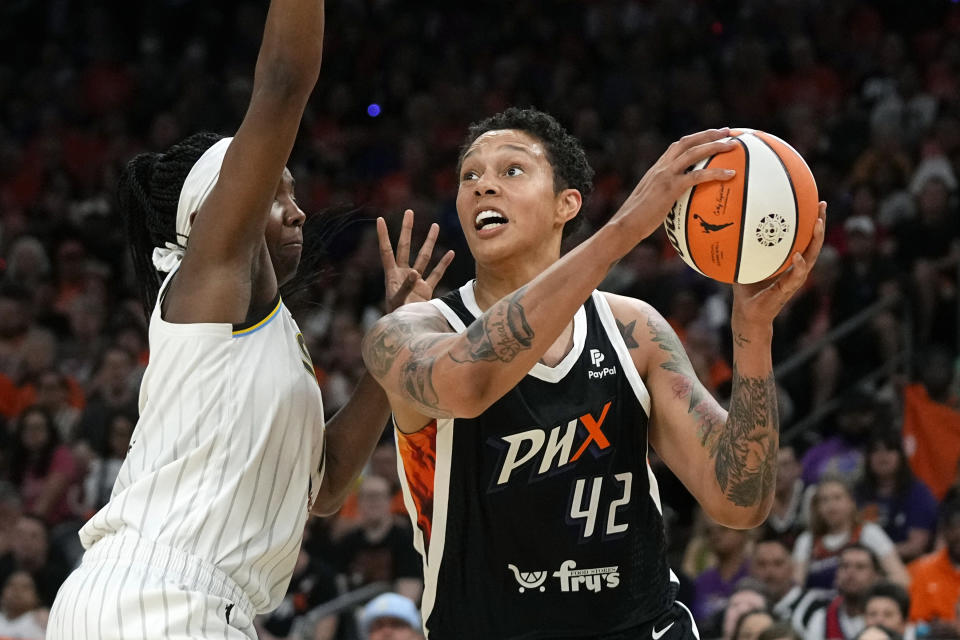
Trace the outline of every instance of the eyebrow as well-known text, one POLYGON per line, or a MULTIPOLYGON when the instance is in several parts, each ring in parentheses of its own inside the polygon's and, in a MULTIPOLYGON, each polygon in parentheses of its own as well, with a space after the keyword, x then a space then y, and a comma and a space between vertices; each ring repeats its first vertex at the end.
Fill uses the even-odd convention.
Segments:
MULTIPOLYGON (((498 152, 501 149, 507 149, 521 152, 526 154, 532 157, 535 157, 533 153, 526 147, 509 143, 507 143, 498 148, 498 152)), ((474 148, 469 151, 463 156, 463 160, 465 160, 477 151, 477 148, 474 148)))

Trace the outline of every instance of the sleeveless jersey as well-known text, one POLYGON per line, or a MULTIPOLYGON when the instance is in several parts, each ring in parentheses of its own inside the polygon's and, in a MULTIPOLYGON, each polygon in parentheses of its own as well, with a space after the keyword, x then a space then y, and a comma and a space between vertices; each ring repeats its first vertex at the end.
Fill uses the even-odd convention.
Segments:
MULTIPOLYGON (((664 528, 657 483, 647 461, 647 426, 650 400, 603 294, 595 291, 574 316, 573 347, 555 368, 537 363, 520 383, 475 419, 437 419, 415 434, 397 433, 398 467, 415 534, 415 545, 423 557, 425 581, 422 611, 429 639, 620 638, 670 609, 676 596, 676 577, 667 565, 664 528)), ((480 314, 471 283, 432 302, 459 333, 480 314)))
MULTIPOLYGON (((323 476, 324 452, 324 426, 321 396, 308 351, 294 319, 278 295, 270 313, 258 322, 237 327, 227 323, 173 324, 161 319, 160 301, 173 273, 165 281, 149 326, 150 360, 141 385, 139 401, 140 418, 108 503, 79 531, 85 549, 113 533, 135 534, 150 541, 178 549, 215 565, 240 586, 258 612, 274 609, 284 597, 300 547, 304 525, 323 476)), ((150 557, 137 559, 150 565, 150 557)))

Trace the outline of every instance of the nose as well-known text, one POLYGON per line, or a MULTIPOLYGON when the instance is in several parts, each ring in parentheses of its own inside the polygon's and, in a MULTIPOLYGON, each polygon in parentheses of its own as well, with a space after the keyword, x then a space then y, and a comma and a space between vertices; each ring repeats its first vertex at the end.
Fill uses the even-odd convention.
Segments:
POLYGON ((499 191, 499 186, 495 180, 487 178, 485 174, 476 180, 474 190, 477 197, 484 195, 496 195, 499 191))
POLYGON ((306 219, 306 215, 296 204, 292 204, 292 206, 288 207, 285 216, 285 223, 289 226, 302 227, 306 219))

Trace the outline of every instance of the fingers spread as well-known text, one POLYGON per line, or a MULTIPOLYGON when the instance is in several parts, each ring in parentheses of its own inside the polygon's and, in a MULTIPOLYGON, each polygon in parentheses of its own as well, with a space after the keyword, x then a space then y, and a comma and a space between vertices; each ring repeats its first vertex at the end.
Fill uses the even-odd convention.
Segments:
POLYGON ((433 290, 442 278, 447 268, 451 263, 455 254, 453 250, 448 250, 431 272, 425 280, 433 290))
POLYGON ((434 248, 439 232, 439 224, 433 223, 430 228, 426 238, 419 252, 415 263, 412 267, 419 273, 424 273, 426 269, 433 252, 434 248))
POLYGON ((412 231, 414 220, 414 216, 413 211, 408 209, 404 213, 403 221, 400 235, 398 242, 396 256, 396 261, 398 265, 405 267, 409 265, 409 260, 412 231))
POLYGON ((378 217, 376 223, 379 249, 382 265, 385 272, 393 269, 397 266, 394 257, 393 250, 386 223, 383 217, 378 217))

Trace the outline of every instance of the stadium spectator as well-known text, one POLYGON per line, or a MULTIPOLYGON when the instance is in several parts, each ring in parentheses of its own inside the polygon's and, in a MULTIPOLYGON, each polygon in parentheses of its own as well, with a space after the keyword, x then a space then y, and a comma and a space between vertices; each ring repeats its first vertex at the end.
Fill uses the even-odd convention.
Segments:
POLYGON ((728 601, 727 607, 719 617, 719 625, 706 625, 702 631, 702 636, 706 638, 721 638, 725 640, 732 639, 737 622, 743 614, 755 610, 769 610, 769 598, 763 585, 757 581, 748 577, 738 582, 728 601))
POLYGON ((875 554, 865 545, 854 542, 845 546, 841 552, 836 574, 836 587, 838 595, 826 606, 813 613, 803 635, 806 640, 852 640, 865 627, 864 610, 867 592, 881 579, 881 567, 875 554))
POLYGON ((871 522, 861 523, 850 488, 844 481, 838 478, 826 477, 817 485, 811 507, 810 528, 799 536, 792 552, 796 566, 797 582, 808 587, 830 588, 833 584, 844 547, 852 543, 861 544, 870 550, 878 559, 887 578, 902 585, 906 586, 910 580, 891 540, 879 526, 871 522))
POLYGON ((50 606, 59 588, 71 569, 62 559, 58 548, 52 547, 47 528, 43 521, 33 516, 23 515, 16 522, 14 533, 15 537, 9 552, 0 557, 0 583, 14 571, 26 571, 32 576, 36 590, 42 603, 46 606, 50 606))
POLYGON ((867 626, 877 625, 882 626, 900 635, 906 640, 916 640, 916 629, 907 622, 910 608, 910 598, 908 592, 902 586, 881 580, 868 591, 865 600, 864 619, 867 626))
POLYGON ((796 581, 794 562, 789 549, 780 538, 771 538, 757 542, 752 556, 750 571, 752 577, 760 581, 765 586, 773 604, 771 610, 775 616, 781 620, 791 622, 794 629, 801 630, 808 624, 810 615, 817 609, 829 603, 834 597, 833 589, 803 589, 796 581))
POLYGON ((756 609, 748 611, 740 616, 737 621, 732 636, 732 640, 757 640, 760 634, 774 624, 775 619, 769 611, 762 609, 756 609))
POLYGON ((379 476, 369 476, 363 479, 358 495, 358 508, 360 519, 360 528, 346 535, 336 546, 336 561, 340 570, 346 577, 351 589, 376 582, 385 582, 392 589, 413 600, 419 600, 423 587, 422 572, 408 527, 398 523, 391 511, 391 492, 389 483, 379 476))
POLYGON ((68 500, 68 493, 78 478, 78 468, 69 448, 61 443, 59 434, 49 414, 37 407, 32 407, 23 412, 20 417, 11 449, 10 478, 20 489, 24 511, 35 515, 51 526, 65 522, 74 516, 68 500))
POLYGON ((866 462, 863 480, 858 484, 855 492, 862 519, 866 522, 874 522, 881 526, 894 543, 901 559, 906 563, 926 552, 929 547, 936 527, 937 511, 937 501, 924 483, 913 476, 902 443, 902 434, 891 429, 883 429, 871 435, 866 444, 866 462))
POLYGON ((868 393, 860 389, 855 389, 846 393, 835 416, 836 433, 808 450, 802 460, 803 473, 802 478, 805 485, 810 486, 817 484, 824 475, 840 476, 848 483, 854 483, 862 474, 864 461, 862 445, 863 440, 877 423, 880 413, 880 409, 876 400, 868 393))
POLYGON ((953 623, 958 622, 958 603, 960 603, 960 572, 957 568, 960 564, 960 495, 952 495, 940 505, 939 520, 940 533, 944 543, 940 549, 913 561, 909 566, 911 579, 910 590, 910 620, 931 622, 937 620, 953 623))
POLYGON ((797 537, 806 527, 806 518, 805 489, 801 476, 802 469, 799 462, 795 445, 782 442, 778 452, 777 476, 773 507, 765 525, 767 529, 791 549, 797 537))
POLYGON ((362 633, 364 640, 422 640, 420 614, 414 602, 408 598, 396 593, 385 593, 371 600, 364 608, 360 617, 362 633))
POLYGON ((707 621, 724 610, 736 584, 749 574, 749 558, 752 548, 750 535, 748 531, 729 528, 709 520, 706 525, 706 536, 708 544, 716 558, 716 565, 703 571, 694 581, 694 598, 691 609, 698 623, 707 621))
POLYGON ((10 574, 2 583, 2 590, 0 590, 0 638, 31 640, 42 640, 45 635, 45 611, 41 610, 33 578, 27 571, 19 570, 10 574))

